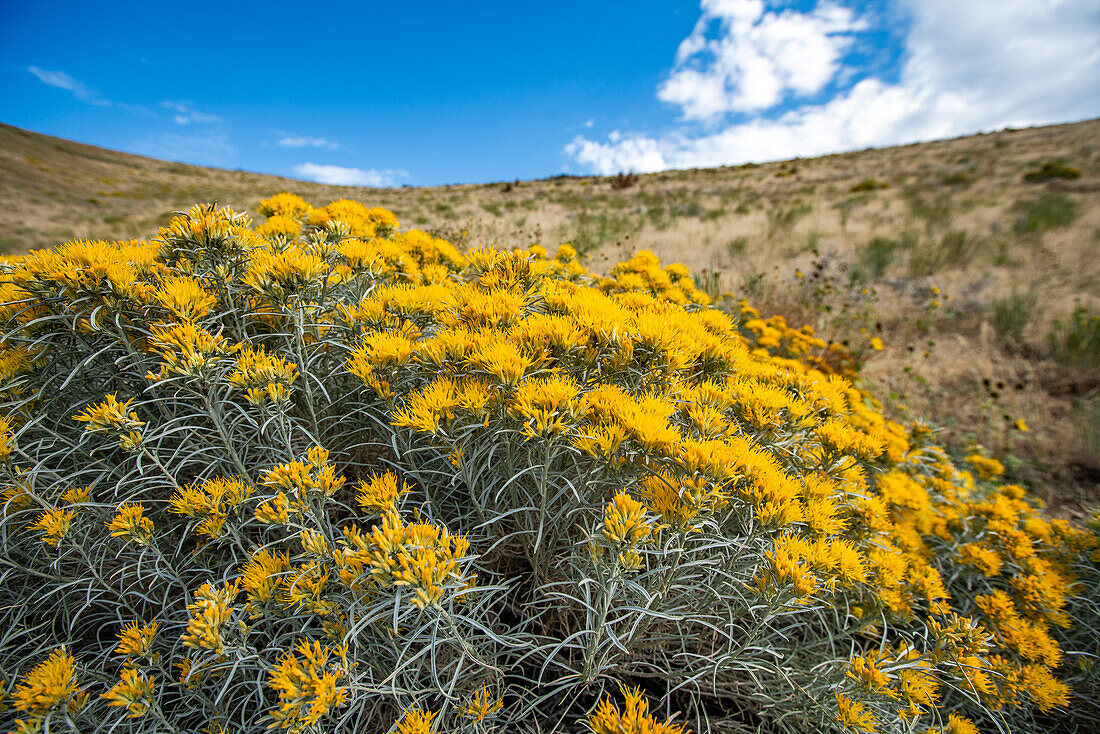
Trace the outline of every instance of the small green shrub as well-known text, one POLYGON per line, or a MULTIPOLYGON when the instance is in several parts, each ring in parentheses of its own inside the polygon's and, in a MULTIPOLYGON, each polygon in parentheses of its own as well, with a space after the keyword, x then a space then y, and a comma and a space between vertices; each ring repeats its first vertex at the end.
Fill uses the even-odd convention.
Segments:
POLYGON ((571 234, 563 232, 566 240, 572 242, 580 253, 585 254, 595 251, 604 244, 616 241, 636 231, 639 227, 635 218, 629 214, 603 211, 595 212, 586 209, 576 213, 575 226, 571 234))
POLYGON ((1014 291, 1006 297, 994 299, 992 303, 992 311, 993 325, 999 337, 1003 340, 1008 340, 1018 343, 1023 341, 1024 334, 1034 315, 1038 301, 1037 293, 1032 290, 1024 292, 1014 291))
POLYGON ((1030 171, 1023 176, 1023 180, 1030 183, 1036 183, 1049 181, 1055 179, 1076 179, 1081 177, 1081 173, 1080 169, 1057 162, 1048 162, 1038 169, 1030 171))
POLYGON ((639 178, 637 174, 633 172, 626 173, 620 172, 610 179, 610 184, 613 189, 618 190, 624 190, 632 187, 637 184, 639 178))
POLYGON ((1035 198, 1017 201, 1011 209, 1018 214, 1014 227, 1016 231, 1022 234, 1040 234, 1051 229, 1066 227, 1074 222, 1080 214, 1080 205, 1074 200, 1062 194, 1047 192, 1035 198))
POLYGON ((941 185, 959 188, 965 188, 970 186, 976 179, 973 174, 963 171, 959 171, 943 175, 940 178, 941 185))
POLYGON ((867 178, 850 187, 849 191, 854 193, 867 192, 889 188, 890 183, 873 178, 867 178))

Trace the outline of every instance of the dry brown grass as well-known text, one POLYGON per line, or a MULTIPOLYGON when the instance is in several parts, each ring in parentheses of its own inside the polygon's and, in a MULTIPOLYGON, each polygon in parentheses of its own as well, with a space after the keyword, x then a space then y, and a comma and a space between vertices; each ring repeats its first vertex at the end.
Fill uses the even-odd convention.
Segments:
POLYGON ((1080 305, 1100 311, 1100 119, 790 162, 640 175, 624 187, 616 178, 574 177, 480 185, 385 189, 328 186, 251 173, 203 168, 140 158, 0 125, 0 246, 13 253, 76 237, 113 239, 149 236, 174 211, 210 199, 252 212, 263 197, 285 189, 316 203, 346 197, 393 209, 406 228, 423 228, 467 246, 486 244, 504 248, 571 241, 589 253, 589 265, 599 271, 641 249, 650 249, 663 259, 717 272, 718 289, 748 294, 762 309, 786 314, 792 322, 807 322, 866 355, 863 377, 898 418, 921 416, 942 427, 955 447, 981 443, 1004 455, 1013 475, 1068 512, 1100 499, 1100 364, 1056 359, 1047 339, 1052 327, 1080 305), (1052 162, 1078 169, 1082 177, 1027 184, 1024 175, 1052 162), (1004 332, 1004 306, 1017 294, 1035 295, 1031 312, 1010 311, 1019 328, 1004 332), (881 353, 866 349, 870 336, 880 336, 887 346, 881 353), (888 187, 852 191, 868 179, 888 187), (1022 434, 1011 426, 1023 417, 1031 430, 1022 434))

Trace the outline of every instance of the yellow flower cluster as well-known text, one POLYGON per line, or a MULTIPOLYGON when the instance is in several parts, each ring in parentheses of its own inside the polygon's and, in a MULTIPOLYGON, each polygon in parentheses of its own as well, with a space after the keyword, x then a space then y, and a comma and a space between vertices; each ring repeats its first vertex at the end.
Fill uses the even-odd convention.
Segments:
POLYGON ((444 527, 425 522, 406 524, 396 512, 387 510, 382 514, 381 522, 366 534, 353 525, 344 529, 342 545, 334 555, 341 580, 353 589, 364 575, 382 588, 408 589, 412 594, 409 602, 421 609, 437 604, 448 588, 461 590, 469 584, 460 566, 469 549, 469 542, 464 536, 452 534, 444 527))
POLYGON ((88 692, 79 686, 75 659, 64 647, 52 653, 26 675, 23 681, 16 686, 12 697, 15 710, 26 718, 16 719, 17 731, 37 731, 43 722, 55 713, 63 715, 78 712, 87 704, 88 692))
POLYGON ((587 722, 593 734, 686 734, 687 730, 682 724, 672 724, 670 720, 661 722, 648 713, 648 702, 639 687, 631 689, 620 685, 620 690, 625 700, 623 709, 619 708, 609 696, 602 698, 593 713, 588 716, 587 722))
POLYGON ((57 546, 68 533, 72 521, 76 516, 76 511, 71 509, 57 508, 51 508, 41 514, 31 527, 43 533, 43 541, 46 545, 57 546))
POLYGON ((463 717, 479 722, 494 717, 503 707, 503 698, 492 694, 487 688, 481 688, 474 691, 466 703, 460 707, 460 712, 463 717))
POLYGON ((367 480, 359 481, 356 500, 360 507, 371 512, 383 513, 396 510, 397 501, 410 490, 404 481, 399 484, 399 480, 396 474, 392 471, 373 475, 367 480))
POLYGON ((270 728, 277 727, 296 734, 316 725, 325 716, 335 708, 343 705, 347 699, 348 688, 336 684, 346 675, 349 666, 346 645, 332 648, 317 641, 300 640, 292 649, 284 653, 268 676, 268 686, 278 693, 280 707, 269 712, 272 722, 270 728))
POLYGON ((173 513, 198 520, 194 531, 213 540, 220 538, 224 534, 226 522, 233 516, 239 514, 242 504, 254 493, 253 487, 241 479, 213 478, 196 485, 180 488, 169 499, 169 508, 173 513))
POLYGON ((284 357, 268 354, 263 345, 257 348, 247 345, 238 351, 236 357, 237 361, 236 370, 227 377, 228 382, 246 391, 246 399, 253 405, 262 405, 266 400, 279 405, 285 404, 289 397, 289 388, 297 378, 296 364, 287 361, 284 357))
POLYGON ((129 622, 118 634, 119 642, 115 649, 116 654, 137 658, 151 658, 153 640, 161 624, 157 622, 140 625, 136 622, 129 622))
POLYGON ((152 540, 152 534, 154 530, 154 524, 151 518, 145 516, 145 507, 139 503, 127 503, 119 506, 119 512, 106 524, 111 536, 140 545, 148 545, 152 540))
POLYGON ((140 445, 143 438, 137 429, 146 424, 139 420, 136 412, 127 412, 134 398, 119 404, 116 394, 109 394, 103 403, 90 406, 83 412, 72 416, 74 420, 86 423, 85 430, 89 432, 110 432, 119 436, 121 447, 127 450, 136 450, 140 445))
POLYGON ((237 596, 239 590, 236 583, 224 585, 219 588, 208 582, 203 584, 194 594, 194 601, 187 606, 190 616, 185 633, 180 638, 186 647, 203 650, 209 650, 219 654, 224 653, 226 641, 224 636, 233 613, 233 602, 237 596))
POLYGON ((292 497, 303 503, 310 493, 318 493, 325 497, 332 497, 344 484, 346 480, 336 472, 335 467, 328 463, 329 452, 320 446, 315 446, 308 451, 306 462, 295 461, 278 465, 264 473, 261 482, 265 486, 279 490, 279 495, 285 496, 282 492, 290 492, 292 497))
POLYGON ((100 695, 108 700, 110 706, 126 707, 128 718, 136 718, 142 716, 149 711, 154 693, 154 678, 132 668, 127 667, 122 670, 119 682, 112 687, 110 691, 100 695))

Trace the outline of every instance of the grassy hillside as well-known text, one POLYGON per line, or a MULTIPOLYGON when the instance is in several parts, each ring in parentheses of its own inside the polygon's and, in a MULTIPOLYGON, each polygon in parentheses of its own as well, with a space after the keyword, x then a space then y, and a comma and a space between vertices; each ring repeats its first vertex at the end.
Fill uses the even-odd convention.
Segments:
POLYGON ((893 416, 907 420, 920 416, 945 429, 945 439, 961 449, 977 442, 1006 458, 1010 474, 1069 511, 1100 496, 1100 222, 1100 119, 1073 124, 993 133, 951 140, 786 162, 608 178, 570 177, 480 185, 385 189, 326 186, 265 175, 204 168, 141 158, 0 125, 0 246, 13 253, 74 238, 147 238, 177 210, 211 199, 253 213, 260 199, 285 189, 319 205, 343 196, 394 210, 405 228, 422 228, 465 247, 486 244, 501 248, 572 241, 597 271, 649 248, 667 262, 683 261, 711 293, 745 295, 763 311, 781 313, 849 346, 866 361, 862 374, 893 416), (871 348, 877 336, 885 349, 871 348))

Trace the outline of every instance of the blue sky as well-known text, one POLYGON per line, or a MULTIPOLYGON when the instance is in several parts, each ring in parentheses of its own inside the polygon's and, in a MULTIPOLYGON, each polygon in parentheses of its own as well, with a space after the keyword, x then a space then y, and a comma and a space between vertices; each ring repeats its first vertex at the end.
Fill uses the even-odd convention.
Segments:
POLYGON ((339 183, 424 185, 542 177, 562 173, 642 171, 772 160, 1100 116, 1100 3, 1090 0, 877 0, 871 2, 738 0, 526 3, 446 2, 416 4, 349 2, 283 3, 33 3, 0 0, 0 121, 48 134, 155 157, 339 183))

